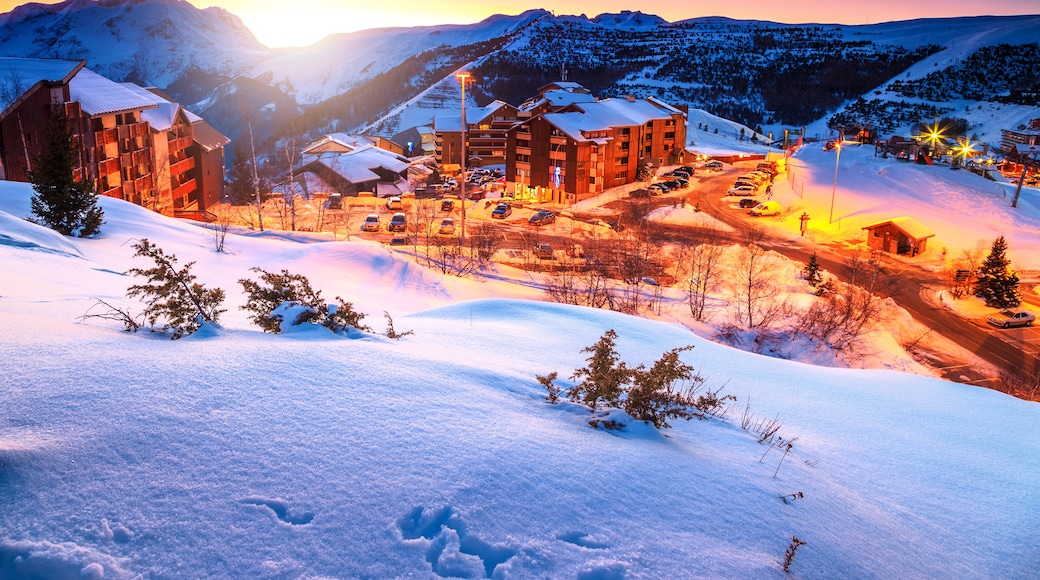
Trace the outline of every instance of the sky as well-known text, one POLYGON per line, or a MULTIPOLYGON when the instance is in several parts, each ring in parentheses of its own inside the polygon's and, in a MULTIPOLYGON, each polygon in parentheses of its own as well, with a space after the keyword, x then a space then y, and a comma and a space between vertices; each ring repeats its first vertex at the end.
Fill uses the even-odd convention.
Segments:
MULTIPOLYGON (((102 198, 106 221, 97 239, 67 238, 29 222, 30 185, 0 181, 0 442, 0 578, 584 578, 972 578, 1033 579, 1040 564, 1039 406, 992 390, 935 379, 919 366, 853 369, 799 363, 823 355, 794 340, 780 356, 764 356, 713 343, 707 326, 678 318, 686 307, 666 288, 661 320, 545 302, 541 276, 500 264, 486 276, 461 279, 424 269, 407 254, 364 239, 235 229, 217 253, 210 233, 194 221, 170 219, 117 199, 102 198), (737 398, 726 415, 673 424, 662 433, 617 409, 590 410, 574 402, 548 404, 534 375, 558 372, 557 384, 566 389, 594 341, 614 329, 620 361, 650 365, 668 350, 693 345, 680 356, 713 388, 737 398), (143 237, 190 266, 202 285, 226 290, 222 323, 177 341, 145 330, 131 335, 117 321, 82 317, 101 300, 136 313, 144 306, 124 293, 141 279, 123 273, 150 265, 131 254, 143 237), (249 321, 239 280, 258 277, 252 267, 303 274, 323 296, 349 300, 375 330, 337 335, 320 326, 286 326, 283 335, 265 334, 249 321), (781 439, 760 440, 761 426, 776 417, 781 439), (802 542, 784 574, 784 553, 795 536, 802 542), (384 336, 384 310, 392 316, 399 341, 384 336), (595 418, 618 422, 615 432, 589 426, 595 418)), ((857 196, 860 204, 898 199, 919 211, 936 205, 928 223, 939 232, 966 222, 965 211, 996 216, 1007 201, 966 172, 875 158, 869 149, 852 147, 841 157, 840 212, 857 196)), ((817 146, 803 148, 792 161, 814 216, 824 201, 812 193, 831 179, 835 155, 817 146)), ((772 269, 792 298, 815 300, 796 263, 770 255, 772 269)), ((863 357, 878 362, 910 359, 900 344, 880 331, 863 357)), ((1040 210, 1031 196, 1018 226, 1036 232, 1040 210)), ((729 308, 717 303, 712 324, 726 324, 729 308)), ((793 199, 785 177, 777 187, 786 204, 793 199)), ((811 244, 830 241, 814 222, 811 244)), ((790 219, 762 221, 782 232, 790 219)), ((885 331, 907 327, 897 314, 885 331)), ((565 216, 548 228, 573 227, 565 216)))
MULTIPOLYGON (((995 0, 984 2, 973 0, 947 0, 943 2, 907 2, 903 0, 881 0, 842 2, 751 0, 737 3, 691 2, 684 0, 648 0, 641 2, 626 0, 569 0, 545 2, 526 0, 467 0, 448 2, 405 0, 382 3, 334 0, 298 0, 291 2, 280 0, 192 0, 192 4, 200 8, 219 6, 238 16, 262 43, 270 47, 307 46, 330 34, 382 27, 405 27, 426 25, 475 23, 493 14, 515 15, 529 9, 543 8, 559 15, 595 15, 629 10, 658 15, 671 22, 702 16, 724 16, 739 19, 755 19, 789 23, 821 23, 864 24, 929 17, 1032 14, 1040 12, 1037 0, 995 0)), ((6 12, 23 2, 15 0, 1 0, 0 12, 6 12)))

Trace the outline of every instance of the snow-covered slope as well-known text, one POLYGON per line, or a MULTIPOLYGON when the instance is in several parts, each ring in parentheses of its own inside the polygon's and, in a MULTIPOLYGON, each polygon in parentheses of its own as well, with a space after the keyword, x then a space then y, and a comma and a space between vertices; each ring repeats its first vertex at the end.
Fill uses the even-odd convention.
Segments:
POLYGON ((527 284, 444 278, 370 242, 318 242, 305 235, 273 239, 232 235, 225 253, 213 252, 209 231, 111 198, 102 199, 107 221, 98 239, 63 238, 20 219, 29 213, 29 186, 0 182, 0 425, 0 577, 213 577, 784 578, 784 551, 796 536, 801 542, 789 570, 799 578, 1033 578, 1040 563, 1040 487, 1040 407, 990 390, 901 373, 822 368, 749 354, 703 340, 684 327, 607 312, 531 301, 539 292, 527 284), (714 387, 740 398, 726 417, 682 423, 663 433, 632 421, 623 432, 590 428, 588 411, 571 403, 548 405, 534 375, 558 371, 563 378, 585 363, 582 351, 610 328, 618 333, 617 351, 625 362, 650 364, 666 350, 693 344, 682 356, 714 387), (228 292, 223 326, 176 342, 145 332, 127 335, 116 322, 81 317, 100 299, 139 312, 142 304, 123 297, 135 278, 122 273, 148 264, 132 257, 132 241, 145 237, 193 268, 201 283, 228 292), (301 273, 328 297, 341 296, 369 315, 365 322, 382 331, 382 311, 392 314, 397 332, 415 331, 395 341, 375 333, 343 337, 318 328, 275 337, 249 324, 238 279, 255 277, 252 267, 301 273), (794 444, 787 455, 741 427, 744 408, 754 415, 747 426, 778 416, 781 436, 794 444))
POLYGON ((141 84, 165 87, 189 71, 196 69, 224 76, 240 75, 253 63, 265 57, 268 49, 259 43, 236 16, 220 8, 213 7, 200 10, 188 3, 176 0, 67 0, 56 4, 26 4, 0 15, 0 55, 51 58, 84 59, 92 70, 118 81, 131 80, 141 84))
POLYGON ((344 92, 400 64, 416 54, 427 50, 444 49, 483 42, 508 35, 525 26, 533 20, 549 14, 543 10, 532 10, 516 16, 493 16, 473 25, 445 25, 404 28, 382 28, 328 36, 314 44, 303 48, 286 49, 255 67, 249 74, 254 77, 270 77, 275 84, 288 81, 294 89, 300 103, 308 104, 322 101, 344 92))

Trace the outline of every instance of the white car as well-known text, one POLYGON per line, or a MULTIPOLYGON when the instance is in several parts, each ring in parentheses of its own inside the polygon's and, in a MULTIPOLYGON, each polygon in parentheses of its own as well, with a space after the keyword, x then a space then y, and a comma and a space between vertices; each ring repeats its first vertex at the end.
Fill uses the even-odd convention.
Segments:
POLYGON ((1003 310, 998 313, 993 315, 988 318, 988 322, 993 325, 1003 328, 1009 328, 1017 326, 1025 326, 1032 325, 1036 318, 1034 314, 1024 311, 1019 311, 1003 310))
POLYGON ((379 216, 376 214, 369 214, 362 225, 360 230, 367 232, 376 232, 380 231, 381 225, 379 216))
POLYGON ((738 185, 728 190, 728 195, 736 196, 753 195, 757 192, 757 188, 753 186, 749 185, 738 185))

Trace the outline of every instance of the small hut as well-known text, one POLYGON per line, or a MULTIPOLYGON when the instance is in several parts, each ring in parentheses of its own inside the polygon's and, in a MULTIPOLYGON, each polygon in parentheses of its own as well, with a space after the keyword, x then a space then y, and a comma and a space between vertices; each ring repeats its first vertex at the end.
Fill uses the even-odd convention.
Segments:
POLYGON ((925 252, 928 238, 935 235, 919 222, 909 217, 898 217, 892 219, 872 224, 861 228, 868 231, 867 244, 871 249, 896 254, 908 255, 912 257, 925 252))

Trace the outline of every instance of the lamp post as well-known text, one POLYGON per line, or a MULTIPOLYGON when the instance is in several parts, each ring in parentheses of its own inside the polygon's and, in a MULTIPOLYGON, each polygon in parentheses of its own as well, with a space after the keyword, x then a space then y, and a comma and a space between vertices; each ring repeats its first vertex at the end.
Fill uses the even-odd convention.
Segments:
POLYGON ((842 147, 843 135, 839 135, 839 139, 836 148, 836 157, 834 179, 832 190, 832 195, 830 208, 829 223, 833 223, 833 214, 837 181, 838 173, 838 163, 840 159, 840 154, 842 147))
POLYGON ((461 82, 461 129, 460 168, 459 185, 461 192, 461 216, 460 239, 465 239, 466 198, 466 157, 467 153, 466 148, 466 126, 465 103, 465 86, 470 77, 469 72, 461 72, 456 74, 456 78, 461 82))

